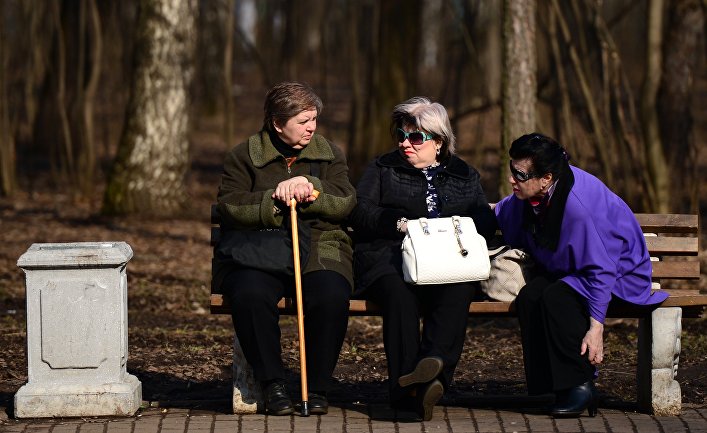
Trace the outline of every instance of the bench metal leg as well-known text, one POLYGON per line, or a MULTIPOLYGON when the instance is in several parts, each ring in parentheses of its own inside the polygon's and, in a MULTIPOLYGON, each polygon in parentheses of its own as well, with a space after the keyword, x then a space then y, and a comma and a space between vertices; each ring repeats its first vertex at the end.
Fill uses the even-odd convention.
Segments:
POLYGON ((259 385, 255 380, 251 366, 247 363, 237 336, 234 335, 233 368, 233 393, 232 402, 234 414, 252 414, 256 413, 259 407, 263 409, 264 401, 262 391, 259 385))
POLYGON ((675 379, 677 373, 681 343, 681 325, 682 311, 680 307, 657 308, 651 315, 650 319, 640 319, 639 323, 638 368, 637 376, 638 382, 638 402, 640 410, 660 416, 668 416, 679 415, 681 411, 681 392, 680 385, 675 379))

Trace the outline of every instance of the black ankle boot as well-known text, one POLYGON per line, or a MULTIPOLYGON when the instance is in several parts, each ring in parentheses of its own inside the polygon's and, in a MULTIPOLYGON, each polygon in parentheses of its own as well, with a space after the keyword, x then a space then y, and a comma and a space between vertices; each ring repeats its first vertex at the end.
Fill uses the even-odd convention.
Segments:
POLYGON ((294 413, 294 406, 289 396, 288 396, 283 382, 275 382, 268 385, 264 390, 266 413, 270 415, 288 415, 294 413))
POLYGON ((588 409, 589 416, 594 417, 597 412, 597 399, 596 390, 592 380, 583 384, 558 393, 556 402, 552 407, 550 413, 553 417, 578 417, 583 413, 585 409, 588 409))

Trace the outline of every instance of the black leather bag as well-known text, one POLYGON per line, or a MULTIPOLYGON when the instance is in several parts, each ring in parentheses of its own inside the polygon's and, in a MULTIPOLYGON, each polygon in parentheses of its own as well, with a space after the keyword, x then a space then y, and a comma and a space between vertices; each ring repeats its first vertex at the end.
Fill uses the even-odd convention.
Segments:
MULTIPOLYGON (((269 273, 290 276, 294 276, 294 263, 291 232, 286 227, 290 227, 290 222, 287 218, 282 227, 252 230, 229 230, 223 233, 216 250, 216 259, 232 262, 237 268, 249 268, 261 270, 269 273)), ((300 260, 301 270, 305 267, 308 260, 311 246, 311 232, 309 224, 298 219, 298 231, 300 260)))

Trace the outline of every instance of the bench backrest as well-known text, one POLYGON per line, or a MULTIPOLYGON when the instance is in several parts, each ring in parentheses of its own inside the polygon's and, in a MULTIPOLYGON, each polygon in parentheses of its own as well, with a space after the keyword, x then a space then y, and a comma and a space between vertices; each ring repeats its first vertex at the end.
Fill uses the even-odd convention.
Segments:
MULTIPOLYGON (((653 263, 653 280, 661 284, 661 289, 669 292, 671 296, 661 305, 683 307, 683 317, 698 317, 707 303, 707 294, 700 294, 699 289, 691 288, 687 289, 679 285, 681 280, 695 280, 700 278, 700 264, 698 259, 699 245, 699 222, 698 215, 682 214, 653 214, 639 213, 635 215, 646 237, 646 242, 650 255, 656 259, 653 263)), ((473 302, 470 308, 470 314, 479 315, 514 315, 512 303, 489 301, 482 302, 473 302)), ((377 307, 368 301, 352 300, 350 312, 354 315, 373 315, 378 313, 377 307)), ((217 206, 211 205, 211 245, 216 246, 220 236, 220 218, 217 206)), ((211 313, 231 313, 220 294, 212 293, 211 300, 211 313)), ((610 308, 609 317, 634 317, 644 313, 625 308, 610 308)), ((295 310, 291 300, 286 299, 281 302, 280 307, 283 313, 291 313, 295 310)))

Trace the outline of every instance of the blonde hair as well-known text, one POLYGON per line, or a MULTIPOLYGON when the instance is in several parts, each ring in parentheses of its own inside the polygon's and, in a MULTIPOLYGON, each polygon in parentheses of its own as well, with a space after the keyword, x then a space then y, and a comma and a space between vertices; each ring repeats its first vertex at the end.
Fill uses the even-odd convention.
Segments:
POLYGON ((420 130, 433 134, 435 138, 442 141, 439 158, 455 153, 456 139, 452 129, 448 114, 444 106, 425 97, 418 96, 409 99, 395 106, 392 113, 391 133, 394 137, 397 128, 401 128, 405 125, 413 125, 420 130))

